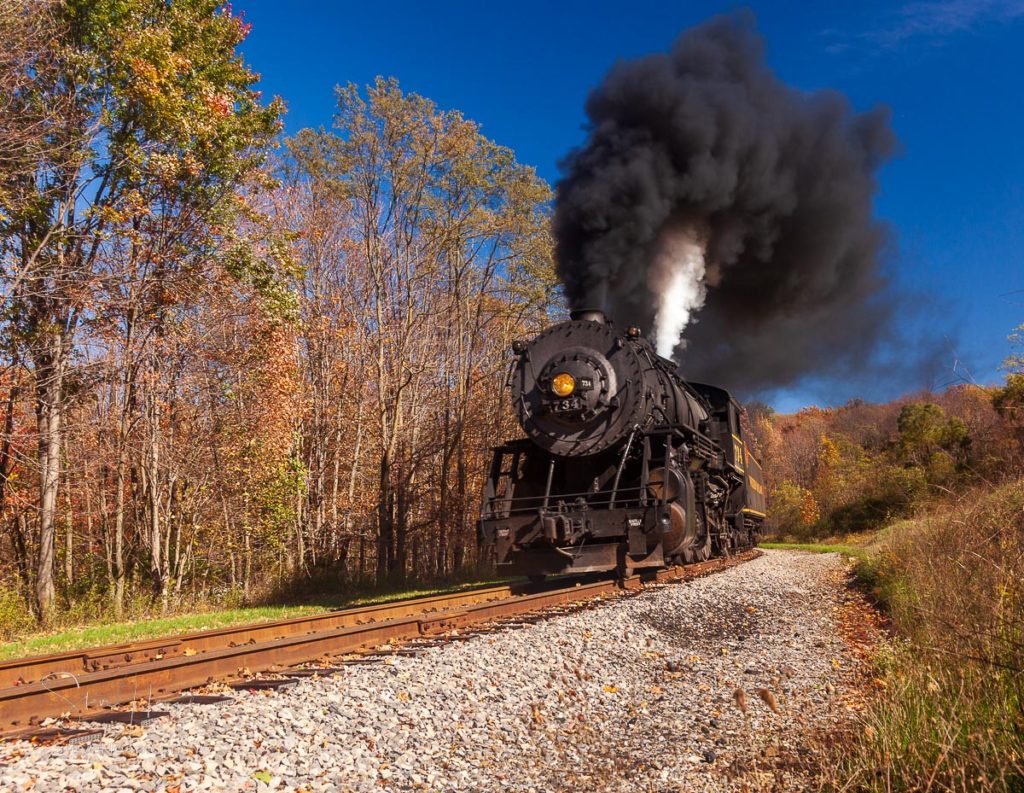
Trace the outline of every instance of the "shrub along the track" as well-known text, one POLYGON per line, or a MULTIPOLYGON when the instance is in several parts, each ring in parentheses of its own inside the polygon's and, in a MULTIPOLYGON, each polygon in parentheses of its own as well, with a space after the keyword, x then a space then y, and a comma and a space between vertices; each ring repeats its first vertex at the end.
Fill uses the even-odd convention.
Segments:
POLYGON ((903 521, 878 534, 871 555, 858 562, 859 572, 891 615, 899 639, 879 655, 879 676, 886 690, 868 707, 861 735, 841 749, 841 757, 827 775, 834 789, 870 791, 1024 791, 1024 479, 1004 486, 972 492, 952 505, 913 520, 903 521))

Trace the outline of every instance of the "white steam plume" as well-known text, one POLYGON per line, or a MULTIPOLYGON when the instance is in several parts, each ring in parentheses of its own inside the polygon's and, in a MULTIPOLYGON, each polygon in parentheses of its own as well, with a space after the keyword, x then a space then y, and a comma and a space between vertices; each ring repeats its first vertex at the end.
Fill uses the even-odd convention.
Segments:
POLYGON ((706 270, 705 245, 699 234, 692 229, 669 228, 662 231, 658 252, 648 274, 648 284, 657 301, 655 320, 655 340, 658 354, 664 357, 671 357, 693 313, 702 307, 706 297, 705 274, 706 270))

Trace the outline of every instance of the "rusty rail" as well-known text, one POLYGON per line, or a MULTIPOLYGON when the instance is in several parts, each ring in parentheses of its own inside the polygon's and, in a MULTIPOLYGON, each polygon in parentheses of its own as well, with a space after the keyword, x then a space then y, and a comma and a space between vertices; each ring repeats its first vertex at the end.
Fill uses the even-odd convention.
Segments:
POLYGON ((342 655, 385 644, 441 635, 459 628, 641 588, 644 584, 687 580, 740 564, 759 552, 753 551, 734 557, 637 575, 621 580, 607 580, 531 594, 515 595, 510 587, 498 587, 399 602, 270 623, 235 627, 159 640, 11 661, 0 666, 9 682, 0 689, 0 733, 22 732, 33 727, 47 717, 76 716, 137 700, 153 701, 218 680, 228 680, 327 657, 342 655))
POLYGON ((512 597, 523 589, 517 584, 461 591, 451 594, 399 600, 383 604, 334 611, 262 623, 239 625, 157 639, 96 647, 62 653, 37 656, 0 662, 0 689, 39 681, 55 675, 77 675, 179 656, 188 656, 247 643, 267 641, 324 630, 355 626, 371 622, 415 615, 465 605, 512 597))

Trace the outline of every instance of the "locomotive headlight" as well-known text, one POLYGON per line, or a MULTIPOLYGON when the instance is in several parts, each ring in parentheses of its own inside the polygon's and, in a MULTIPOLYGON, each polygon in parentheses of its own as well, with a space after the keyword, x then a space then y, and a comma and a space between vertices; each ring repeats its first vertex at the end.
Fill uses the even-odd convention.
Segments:
POLYGON ((575 379, 571 374, 563 372, 555 375, 552 379, 551 384, 551 389, 554 394, 560 397, 568 397, 574 392, 576 385, 575 379))

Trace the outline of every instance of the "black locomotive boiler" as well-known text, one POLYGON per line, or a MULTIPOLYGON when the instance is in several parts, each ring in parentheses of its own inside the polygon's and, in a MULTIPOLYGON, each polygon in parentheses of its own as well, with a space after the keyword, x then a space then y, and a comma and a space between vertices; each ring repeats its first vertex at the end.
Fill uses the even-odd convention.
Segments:
POLYGON ((551 326, 529 342, 514 343, 515 360, 509 378, 515 410, 526 437, 497 446, 486 484, 479 528, 481 546, 494 551, 499 572, 536 577, 562 573, 615 570, 625 575, 634 569, 701 561, 747 548, 757 543, 766 510, 760 465, 748 451, 739 420, 741 408, 728 392, 720 388, 683 381, 672 362, 661 357, 635 327, 619 330, 598 311, 578 311, 569 320, 551 326))

